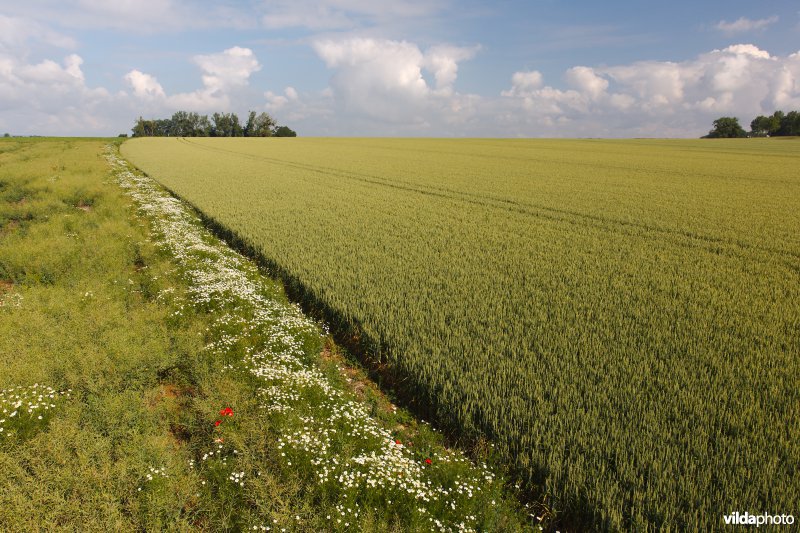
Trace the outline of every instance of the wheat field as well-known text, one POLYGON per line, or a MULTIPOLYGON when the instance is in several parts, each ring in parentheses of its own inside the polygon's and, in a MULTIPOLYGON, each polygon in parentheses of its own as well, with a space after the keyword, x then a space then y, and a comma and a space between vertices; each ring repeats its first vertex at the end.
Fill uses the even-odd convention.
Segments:
POLYGON ((488 436, 532 494, 580 525, 617 529, 712 527, 724 511, 789 509, 800 500, 800 373, 800 146, 795 139, 675 140, 202 139, 148 138, 123 143, 123 156, 201 211, 211 223, 254 250, 312 306, 323 309, 332 326, 359 336, 369 358, 389 366, 400 394, 439 423, 465 437, 488 436))

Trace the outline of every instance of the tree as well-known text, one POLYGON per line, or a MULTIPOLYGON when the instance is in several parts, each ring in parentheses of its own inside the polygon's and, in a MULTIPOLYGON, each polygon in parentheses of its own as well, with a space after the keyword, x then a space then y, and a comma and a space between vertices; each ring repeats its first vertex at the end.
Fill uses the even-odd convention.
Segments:
POLYGON ((274 137, 296 137, 297 135, 295 131, 286 126, 281 126, 276 128, 274 132, 274 137))
POLYGON ((184 111, 178 111, 172 115, 169 135, 174 136, 189 137, 206 136, 209 125, 207 116, 202 116, 193 112, 189 113, 184 111))
POLYGON ((240 124, 238 116, 234 113, 214 113, 212 117, 213 125, 211 131, 211 136, 222 137, 239 137, 243 135, 243 130, 240 124))
POLYGON ((3 137, 6 138, 8 138, 12 136, 8 133, 4 133, 3 137))
POLYGON ((787 136, 796 136, 800 135, 800 112, 796 111, 791 111, 785 114, 783 111, 777 110, 772 115, 767 117, 762 115, 755 118, 751 123, 751 129, 754 135, 787 136))
POLYGON ((756 136, 761 136, 768 135, 770 131, 772 123, 771 117, 761 115, 752 120, 750 125, 752 134, 756 136))
POLYGON ((785 118, 783 111, 778 110, 770 117, 769 134, 773 136, 776 135, 781 135, 780 131, 782 125, 785 118))
POLYGON ((172 131, 171 135, 176 136, 194 137, 203 136, 207 136, 210 126, 207 115, 201 116, 194 112, 188 113, 183 111, 179 111, 174 114, 172 118, 172 131))
POLYGON ((714 127, 705 138, 733 138, 746 137, 746 132, 740 125, 737 117, 721 117, 713 122, 714 127))
POLYGON ((211 118, 212 123, 211 136, 218 137, 225 137, 229 136, 230 126, 230 121, 228 115, 224 113, 215 112, 211 118))
POLYGON ((154 121, 156 130, 155 136, 169 136, 172 129, 172 119, 158 119, 154 121))
POLYGON ((264 137, 270 137, 273 133, 273 129, 277 124, 274 118, 272 118, 269 114, 262 112, 255 118, 254 125, 254 130, 251 136, 264 137))
POLYGON ((138 137, 145 136, 144 126, 144 122, 141 116, 137 120, 134 126, 131 131, 133 137, 138 137))
POLYGON ((250 111, 248 115, 248 119, 243 131, 243 135, 247 137, 268 137, 272 135, 272 129, 276 124, 275 120, 268 114, 264 112, 257 115, 255 111, 250 111))
POLYGON ((207 115, 200 116, 198 123, 198 136, 202 136, 206 137, 211 136, 212 125, 207 115))
POLYGON ((793 136, 800 135, 800 112, 796 111, 792 111, 784 115, 781 112, 780 125, 775 135, 784 136, 793 136))
POLYGON ((215 137, 221 137, 226 136, 227 128, 227 119, 223 114, 216 112, 211 116, 211 122, 212 126, 210 134, 215 137))
POLYGON ((243 128, 236 113, 214 113, 210 120, 207 115, 200 115, 194 112, 177 111, 168 119, 143 119, 140 115, 132 129, 133 137, 155 136, 206 137, 230 137, 253 136, 268 137, 278 132, 280 136, 297 136, 292 130, 286 127, 278 128, 275 119, 265 112, 258 114, 254 111, 249 112, 247 122, 243 128))
POLYGON ((239 121, 239 117, 234 113, 230 113, 231 131, 231 135, 229 136, 235 137, 239 137, 243 136, 243 129, 239 121))
POLYGON ((788 124, 787 129, 790 135, 796 136, 800 136, 800 111, 792 111, 787 114, 786 119, 788 124))
POLYGON ((174 113, 170 120, 168 135, 179 137, 188 136, 186 132, 189 128, 188 119, 188 113, 184 111, 179 111, 174 113))
POLYGON ((256 115, 256 111, 250 111, 248 115, 248 119, 246 124, 244 128, 244 136, 249 137, 254 136, 256 115))
POLYGON ((132 130, 134 137, 155 136, 158 134, 157 131, 156 121, 150 120, 145 120, 140 116, 132 130))

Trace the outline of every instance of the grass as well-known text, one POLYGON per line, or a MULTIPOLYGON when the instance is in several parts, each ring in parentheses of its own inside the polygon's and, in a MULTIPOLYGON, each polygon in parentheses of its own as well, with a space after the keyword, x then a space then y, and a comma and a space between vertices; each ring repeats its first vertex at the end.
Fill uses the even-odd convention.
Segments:
POLYGON ((385 369, 412 408, 471 438, 489 437, 531 493, 560 512, 563 526, 610 529, 713 528, 730 509, 787 509, 800 498, 798 482, 800 371, 800 183, 796 142, 773 142, 767 139, 705 141, 535 141, 371 139, 140 139, 123 144, 123 155, 199 209, 210 223, 269 265, 308 309, 320 311, 337 333, 362 347, 368 364, 385 369))
POLYGON ((0 379, 0 388, 7 392, 19 387, 45 386, 70 396, 61 396, 47 418, 25 428, 7 429, 0 443, 0 462, 5 473, 0 482, 0 524, 3 530, 30 531, 49 526, 95 529, 141 527, 157 527, 168 522, 189 528, 192 516, 179 517, 182 506, 191 507, 193 480, 178 464, 192 455, 169 432, 176 413, 155 399, 165 382, 160 373, 196 353, 201 341, 190 322, 181 327, 164 327, 170 309, 148 298, 144 290, 153 275, 162 275, 160 286, 175 284, 174 266, 149 241, 141 222, 130 216, 128 203, 108 177, 107 165, 100 155, 103 141, 3 141, 0 199, 0 276, 6 287, 0 309, 0 357, 4 370, 0 379), (134 487, 152 465, 168 465, 174 474, 147 504, 152 511, 143 512, 134 487))
POLYGON ((147 179, 128 169, 105 140, 52 139, 22 140, 0 141, 0 362, 5 370, 0 377, 0 524, 3 531, 68 530, 148 530, 427 531, 437 519, 444 530, 527 530, 531 523, 492 470, 446 448, 440 434, 394 407, 359 371, 343 365, 337 346, 287 301, 280 285, 207 233, 195 215, 147 179), (370 456, 395 460, 395 477, 381 479, 370 456), (397 480, 422 482, 428 502, 397 480), (310 439, 328 444, 324 454, 304 444, 310 439), (323 467, 330 479, 319 480, 323 467))

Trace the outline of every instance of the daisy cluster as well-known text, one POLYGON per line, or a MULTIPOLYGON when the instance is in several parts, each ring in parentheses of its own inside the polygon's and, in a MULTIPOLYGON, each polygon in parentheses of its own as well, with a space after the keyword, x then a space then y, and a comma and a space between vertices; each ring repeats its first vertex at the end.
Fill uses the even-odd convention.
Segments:
POLYGON ((141 492, 145 487, 146 489, 147 484, 152 482, 156 479, 162 478, 164 479, 170 477, 166 470, 166 467, 156 467, 150 466, 148 473, 146 473, 143 480, 143 484, 137 488, 137 492, 141 492))
POLYGON ((29 432, 46 424, 49 415, 62 399, 70 396, 72 389, 60 392, 50 387, 36 383, 31 386, 20 386, 0 390, 0 439, 14 433, 22 433, 29 432))
POLYGON ((0 292, 0 308, 4 307, 13 308, 20 308, 22 305, 23 296, 17 292, 10 292, 4 293, 0 292))
MULTIPOLYGON (((384 427, 350 392, 333 383, 317 364, 316 354, 309 355, 308 339, 319 341, 324 328, 305 317, 297 306, 281 300, 273 289, 264 284, 256 267, 203 229, 197 216, 148 177, 134 171, 111 150, 106 154, 122 187, 126 189, 143 213, 153 222, 156 240, 178 260, 189 281, 189 300, 200 309, 215 310, 206 349, 227 363, 225 369, 245 373, 257 383, 257 394, 270 431, 277 432, 277 448, 282 466, 305 475, 310 486, 335 506, 336 515, 329 518, 334 528, 341 530, 357 527, 362 509, 390 509, 393 514, 436 531, 476 531, 480 526, 478 514, 492 512, 477 497, 495 484, 494 474, 484 465, 474 465, 459 452, 445 450, 420 452, 384 427), (237 363, 230 364, 232 353, 240 357, 237 363)), ((245 486, 245 472, 232 472, 228 478, 237 485, 245 486)), ((209 454, 204 461, 221 452, 221 447, 209 454)))

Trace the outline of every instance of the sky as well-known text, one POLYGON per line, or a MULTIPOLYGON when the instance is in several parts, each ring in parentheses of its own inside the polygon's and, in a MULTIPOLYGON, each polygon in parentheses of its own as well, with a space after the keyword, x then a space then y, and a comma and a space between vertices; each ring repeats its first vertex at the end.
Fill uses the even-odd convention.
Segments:
POLYGON ((715 118, 735 115, 746 128, 756 115, 800 109, 800 3, 794 1, 620 1, 500 0, 489 2, 446 0, 113 0, 0 0, 0 131, 18 135, 115 135, 129 132, 137 117, 166 118, 179 109, 203 113, 265 111, 303 136, 572 137, 696 137, 708 132, 715 118))

